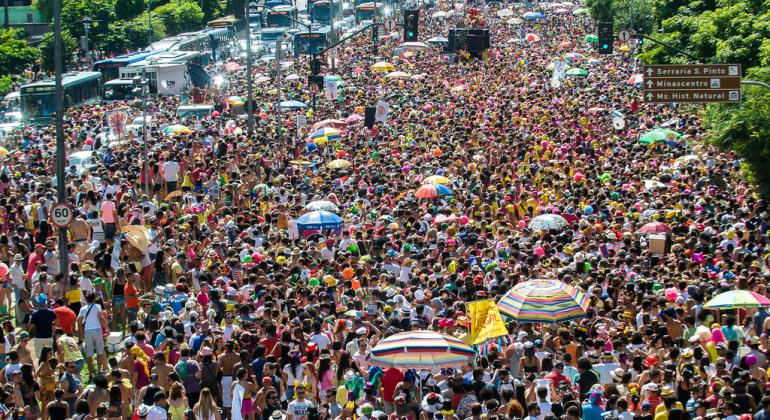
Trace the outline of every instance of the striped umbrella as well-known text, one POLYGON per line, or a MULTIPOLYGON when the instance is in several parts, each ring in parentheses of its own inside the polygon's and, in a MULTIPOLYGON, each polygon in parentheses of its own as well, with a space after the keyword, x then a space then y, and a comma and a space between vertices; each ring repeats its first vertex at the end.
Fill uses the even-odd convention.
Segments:
POLYGON ((165 134, 182 134, 191 133, 192 131, 191 129, 185 126, 176 124, 175 125, 171 125, 166 127, 162 130, 165 134))
POLYGON ((400 369, 425 369, 467 366, 475 357, 475 351, 459 339, 433 331, 425 330, 399 333, 381 340, 372 350, 369 356, 369 362, 374 365, 386 368, 392 367, 400 369))
POLYGON ((732 290, 720 294, 708 301, 703 308, 733 309, 742 308, 748 308, 765 307, 770 306, 770 299, 757 293, 745 290, 732 290))
POLYGON ((426 183, 435 184, 441 184, 443 185, 451 183, 450 179, 444 176, 440 175, 433 175, 424 179, 425 184, 426 183))
POLYGON ((452 191, 444 185, 440 184, 424 184, 418 188, 415 194, 418 198, 435 198, 442 195, 451 195, 452 191))
POLYGON ((340 138, 343 134, 338 130, 331 127, 322 127, 314 132, 309 136, 309 140, 316 142, 319 139, 324 139, 327 141, 331 141, 340 138))
POLYGON ((522 323, 557 323, 584 317, 589 305, 589 297, 577 288, 554 279, 538 279, 520 283, 515 286, 501 298, 497 305, 500 312, 522 323))

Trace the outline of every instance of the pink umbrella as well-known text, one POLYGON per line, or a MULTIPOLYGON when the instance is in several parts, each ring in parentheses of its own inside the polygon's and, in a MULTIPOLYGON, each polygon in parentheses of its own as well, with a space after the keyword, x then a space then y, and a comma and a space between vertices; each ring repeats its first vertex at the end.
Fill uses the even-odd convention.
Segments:
POLYGON ((661 222, 651 222, 642 226, 637 232, 644 234, 667 233, 671 233, 671 229, 665 224, 661 222))
POLYGON ((266 76, 261 76, 255 79, 255 83, 263 83, 271 80, 270 77, 266 76))
POLYGON ((637 74, 630 76, 627 81, 627 84, 631 85, 642 84, 643 82, 643 74, 637 74))
POLYGON ((357 114, 352 114, 346 118, 345 121, 345 122, 350 123, 355 123, 360 121, 364 119, 363 118, 361 115, 357 114))
POLYGON ((573 48, 575 44, 573 42, 569 41, 563 41, 558 45, 562 48, 573 48))
POLYGON ((315 131, 321 128, 328 127, 338 129, 342 129, 347 127, 348 123, 342 120, 336 119, 326 119, 316 123, 312 126, 312 130, 315 131))
POLYGON ((541 37, 538 35, 534 33, 528 33, 526 36, 526 40, 530 42, 536 42, 541 40, 541 37))
POLYGON ((437 224, 445 223, 449 223, 453 222, 457 220, 457 216, 453 214, 448 216, 441 214, 440 214, 434 219, 434 223, 437 224))
POLYGON ((240 70, 241 66, 236 62, 228 62, 225 66, 225 70, 229 72, 234 72, 240 70))

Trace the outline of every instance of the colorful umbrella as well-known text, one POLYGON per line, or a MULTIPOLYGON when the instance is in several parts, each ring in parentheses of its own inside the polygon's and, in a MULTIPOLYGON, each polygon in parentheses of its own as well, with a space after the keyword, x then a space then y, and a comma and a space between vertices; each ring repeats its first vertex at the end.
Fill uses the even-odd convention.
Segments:
POLYGON ((360 311, 356 310, 349 310, 343 313, 345 314, 342 315, 349 317, 364 318, 364 314, 360 311))
POLYGON ((589 306, 589 297, 577 288, 553 279, 539 279, 522 282, 516 285, 501 298, 497 305, 501 313, 516 320, 521 323, 555 323, 567 321, 584 317, 589 306))
POLYGON ((585 36, 584 41, 590 43, 598 43, 598 36, 596 35, 591 34, 585 36))
POLYGON ((574 62, 583 60, 584 57, 583 54, 576 52, 570 52, 570 53, 564 55, 565 60, 569 62, 574 62))
POLYGON ((374 64, 370 67, 370 70, 375 71, 388 72, 393 71, 395 70, 395 66, 387 62, 382 61, 384 62, 378 62, 374 64))
POLYGON ((536 217, 531 220, 528 225, 528 228, 532 230, 550 230, 552 229, 561 230, 568 226, 567 220, 563 217, 559 215, 553 214, 545 214, 536 217))
POLYGON ((342 137, 342 133, 338 130, 334 128, 328 127, 322 127, 314 132, 309 136, 309 140, 316 142, 320 139, 324 139, 324 142, 334 140, 342 137))
POLYGON ((316 200, 318 201, 313 201, 307 204, 304 208, 311 211, 321 210, 335 213, 339 212, 339 207, 331 201, 323 200, 316 200))
POLYGON ((635 85, 643 83, 643 74, 636 74, 629 77, 626 82, 629 85, 635 85))
POLYGON ((523 19, 530 20, 543 19, 544 17, 543 13, 537 12, 527 12, 522 15, 523 19))
POLYGON ((296 109, 301 108, 306 108, 309 106, 303 102, 295 100, 287 100, 289 101, 284 101, 280 102, 279 107, 282 108, 296 109))
POLYGON ((731 309, 765 307, 770 306, 770 299, 757 293, 745 290, 732 290, 722 293, 721 293, 709 300, 704 306, 704 308, 731 309))
POLYGON ((242 105, 246 103, 245 99, 239 96, 231 96, 225 99, 225 103, 231 105, 242 105))
POLYGON ((301 216, 296 220, 299 231, 300 230, 313 230, 336 229, 341 228, 344 224, 343 219, 337 215, 331 212, 320 210, 312 211, 301 216))
POLYGON ((674 140, 681 137, 681 134, 675 131, 665 128, 657 128, 641 135, 640 136, 638 141, 642 144, 649 144, 669 141, 670 140, 674 140))
POLYGON ((417 330, 395 334, 380 341, 371 351, 369 363, 383 368, 414 369, 428 369, 466 366, 475 358, 475 351, 462 341, 454 337, 433 331, 423 330, 417 330))
POLYGON ((586 76, 590 73, 586 70, 581 68, 569 68, 565 73, 566 75, 575 76, 586 76))
POLYGON ((428 177, 423 180, 424 183, 431 184, 440 184, 445 185, 451 183, 450 179, 444 176, 438 175, 434 175, 428 177))
POLYGON ((354 165, 352 163, 346 160, 342 159, 335 159, 328 163, 327 163, 326 167, 330 169, 343 169, 350 168, 354 165))
POLYGON ((665 224, 661 222, 651 222, 644 225, 639 229, 638 228, 637 233, 646 234, 666 233, 670 233, 672 229, 665 224))
POLYGON ((162 131, 166 134, 182 134, 191 133, 192 131, 191 129, 183 125, 174 124, 176 125, 172 125, 165 127, 162 131))
POLYGON ((541 37, 538 35, 534 33, 528 33, 525 38, 526 38, 527 41, 532 42, 536 42, 541 40, 541 37))
POLYGON ((430 199, 435 198, 441 195, 451 195, 452 191, 444 185, 440 184, 424 184, 418 188, 415 194, 417 198, 426 198, 430 199))
POLYGON ((387 79, 408 79, 412 76, 411 75, 405 72, 399 71, 389 72, 385 77, 387 79))
POLYGON ((452 214, 448 215, 440 214, 439 215, 435 217, 433 222, 438 225, 444 223, 451 223, 457 220, 458 219, 456 215, 452 214))

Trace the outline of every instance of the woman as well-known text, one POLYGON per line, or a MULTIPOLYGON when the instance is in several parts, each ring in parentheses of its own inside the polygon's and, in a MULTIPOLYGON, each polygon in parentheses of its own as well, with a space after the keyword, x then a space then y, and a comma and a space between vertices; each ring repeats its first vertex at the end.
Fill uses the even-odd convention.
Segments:
POLYGON ((22 396, 25 405, 29 406, 29 413, 31 418, 37 418, 41 416, 40 405, 38 398, 41 389, 39 384, 35 380, 33 373, 33 366, 28 364, 21 365, 22 382, 20 385, 20 389, 22 396))
POLYGON ((145 352, 139 347, 135 345, 130 350, 130 354, 135 357, 132 367, 132 384, 134 385, 133 392, 134 400, 137 399, 139 390, 150 383, 150 377, 149 360, 145 352))
POLYGON ((41 406, 43 410, 43 417, 46 418, 47 414, 47 406, 49 402, 53 401, 54 397, 54 391, 56 390, 55 369, 58 364, 57 360, 53 358, 53 348, 46 346, 41 350, 41 355, 37 363, 38 367, 36 375, 39 379, 41 390, 41 406))
POLYGON ((312 362, 306 362, 304 365, 304 376, 301 383, 303 385, 309 390, 309 394, 317 401, 319 396, 318 389, 318 378, 315 366, 312 362))
POLYGON ((327 392, 336 390, 337 382, 332 367, 331 358, 329 354, 322 354, 318 362, 317 375, 317 380, 318 384, 320 401, 325 402, 327 392))
MULTIPOLYGON (((123 415, 126 414, 126 410, 123 408, 122 393, 121 389, 119 385, 112 385, 109 390, 109 397, 107 415, 107 420, 120 420, 124 418, 123 415)), ((130 408, 127 403, 125 408, 129 408, 128 413, 130 413, 130 408)))
POLYGON ((200 393, 199 401, 195 405, 193 409, 195 416, 198 420, 221 420, 218 408, 212 397, 211 391, 207 388, 203 388, 200 393))
POLYGON ((66 420, 69 416, 69 405, 62 400, 65 391, 61 388, 57 388, 54 392, 54 400, 43 406, 44 413, 43 418, 53 420, 66 420))
POLYGON ((292 400, 294 397, 294 392, 295 384, 302 383, 304 376, 304 366, 301 364, 300 353, 293 353, 290 358, 289 362, 283 367, 282 374, 284 382, 287 384, 287 399, 292 400))
POLYGON ((255 412, 254 399, 258 391, 255 385, 247 380, 247 370, 244 368, 239 368, 236 374, 237 382, 233 383, 232 420, 255 420, 255 412))
POLYGON ((181 383, 175 382, 171 385, 168 400, 168 412, 170 420, 184 420, 184 413, 188 407, 188 399, 183 394, 183 389, 181 383))
POLYGON ((520 371, 524 372, 524 374, 535 373, 541 373, 540 361, 535 354, 535 350, 534 345, 530 342, 526 342, 524 350, 524 357, 520 361, 520 371))

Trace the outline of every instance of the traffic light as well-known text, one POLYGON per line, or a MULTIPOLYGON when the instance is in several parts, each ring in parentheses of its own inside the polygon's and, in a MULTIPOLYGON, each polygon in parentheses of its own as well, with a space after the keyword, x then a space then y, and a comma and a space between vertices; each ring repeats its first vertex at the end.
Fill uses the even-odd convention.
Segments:
POLYGON ((321 63, 320 59, 316 58, 313 58, 310 64, 310 70, 312 75, 317 75, 321 73, 321 63))
POLYGON ((404 42, 414 42, 418 41, 418 32, 419 14, 419 10, 406 10, 404 13, 404 42))
POLYGON ((613 52, 614 35, 612 22, 599 22, 598 25, 598 52, 601 54, 612 54, 613 52))

